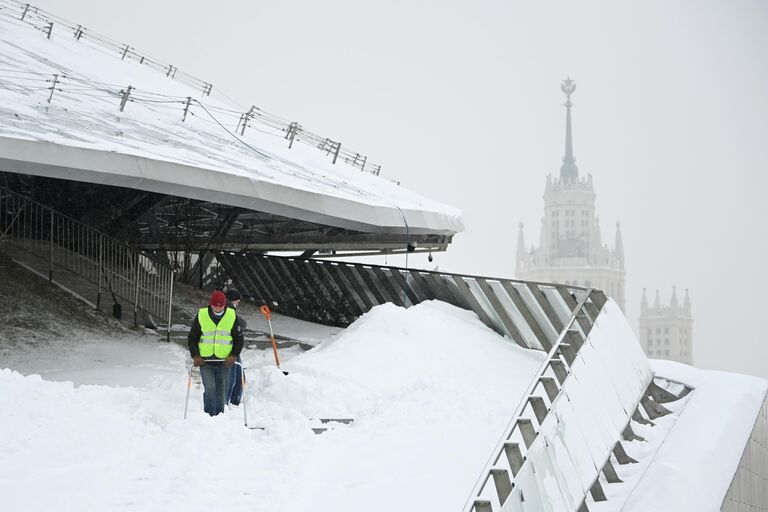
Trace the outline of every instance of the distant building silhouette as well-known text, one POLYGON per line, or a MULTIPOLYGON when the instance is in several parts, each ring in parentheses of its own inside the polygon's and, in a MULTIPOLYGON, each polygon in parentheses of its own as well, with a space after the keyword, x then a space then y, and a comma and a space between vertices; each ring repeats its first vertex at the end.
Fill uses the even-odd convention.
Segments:
POLYGON ((649 357, 672 360, 692 365, 693 359, 693 342, 692 338, 693 322, 689 293, 687 289, 682 306, 678 303, 676 290, 673 286, 670 304, 666 306, 661 304, 658 289, 656 293, 653 306, 649 307, 645 289, 643 291, 639 321, 639 330, 641 346, 649 357))
POLYGON ((568 284, 601 289, 625 311, 625 277, 623 245, 619 222, 616 226, 615 241, 613 250, 602 243, 601 231, 595 209, 595 198, 592 176, 580 177, 573 153, 571 114, 571 96, 575 90, 575 82, 568 77, 560 86, 566 97, 566 130, 565 153, 558 177, 547 176, 544 195, 545 206, 540 235, 540 246, 526 250, 523 223, 519 225, 516 261, 516 277, 520 279, 568 284))

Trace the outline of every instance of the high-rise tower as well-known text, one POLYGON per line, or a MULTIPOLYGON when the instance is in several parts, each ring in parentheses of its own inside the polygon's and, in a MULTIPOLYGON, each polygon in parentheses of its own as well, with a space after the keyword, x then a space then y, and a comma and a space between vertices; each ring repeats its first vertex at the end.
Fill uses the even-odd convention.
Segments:
POLYGON ((523 224, 519 227, 516 263, 516 276, 521 279, 569 284, 580 286, 599 288, 616 301, 623 310, 625 306, 625 279, 624 258, 620 225, 616 224, 615 244, 613 250, 602 243, 599 221, 595 209, 595 195, 591 174, 581 178, 574 159, 571 109, 573 105, 571 98, 576 88, 575 82, 569 78, 562 82, 561 89, 566 96, 566 118, 565 153, 558 177, 547 176, 544 195, 545 208, 541 228, 539 246, 525 250, 523 224))
POLYGON ((662 305, 657 289, 653 305, 649 306, 644 288, 641 303, 641 310, 639 320, 639 336, 641 345, 649 357, 672 360, 688 364, 693 364, 693 323, 691 302, 688 291, 686 289, 683 305, 679 305, 676 290, 673 286, 669 306, 662 305))

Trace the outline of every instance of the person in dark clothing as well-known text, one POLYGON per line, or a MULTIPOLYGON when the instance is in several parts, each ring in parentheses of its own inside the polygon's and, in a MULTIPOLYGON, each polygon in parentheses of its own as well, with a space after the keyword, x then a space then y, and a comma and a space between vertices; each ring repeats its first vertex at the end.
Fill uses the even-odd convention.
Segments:
POLYGON ((235 363, 243 347, 244 340, 241 325, 238 321, 235 309, 228 307, 225 294, 217 290, 212 293, 209 306, 200 309, 192 324, 188 337, 188 345, 194 366, 199 367, 204 388, 204 411, 212 416, 222 413, 225 407, 229 370, 235 363))
MULTIPOLYGON (((236 364, 230 367, 228 384, 227 389, 226 402, 236 406, 240 404, 242 397, 243 390, 242 383, 243 385, 242 364, 236 364)), ((235 288, 231 287, 227 287, 226 292, 228 306, 237 310, 239 303, 242 298, 241 293, 235 288)), ((241 330, 244 334, 246 327, 246 320, 242 315, 238 315, 237 319, 240 325, 241 330)), ((238 355, 237 362, 241 363, 241 358, 238 355)))

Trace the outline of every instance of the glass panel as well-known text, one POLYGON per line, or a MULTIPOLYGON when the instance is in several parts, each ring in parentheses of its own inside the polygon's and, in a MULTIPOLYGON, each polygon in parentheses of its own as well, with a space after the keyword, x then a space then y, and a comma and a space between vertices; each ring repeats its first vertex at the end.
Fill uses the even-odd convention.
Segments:
POLYGON ((507 292, 499 282, 488 282, 496 294, 505 310, 522 335, 528 347, 543 351, 543 348, 520 312, 512 301, 507 292))
POLYGON ((569 292, 575 296, 577 301, 579 301, 583 300, 586 296, 586 291, 584 290, 568 288, 569 292))
POLYGON ((518 283, 513 283, 512 285, 520 294, 524 302, 537 322, 537 324, 541 327, 551 344, 555 343, 559 334, 551 324, 530 290, 526 285, 518 283))
POLYGON ((571 309, 566 304, 555 288, 546 286, 540 286, 540 288, 553 307, 557 315, 565 326, 570 319, 571 313, 571 309))
POLYGON ((502 332, 509 334, 503 323, 483 291, 475 280, 471 278, 463 278, 469 287, 470 291, 479 303, 494 325, 498 329, 502 332))

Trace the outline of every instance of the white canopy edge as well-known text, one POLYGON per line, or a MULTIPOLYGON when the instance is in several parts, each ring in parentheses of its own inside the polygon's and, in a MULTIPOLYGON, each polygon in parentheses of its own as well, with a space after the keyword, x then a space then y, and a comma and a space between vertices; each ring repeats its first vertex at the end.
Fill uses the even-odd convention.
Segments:
POLYGON ((390 206, 374 205, 260 180, 255 176, 243 176, 211 169, 109 151, 61 145, 53 142, 19 139, 0 136, 0 171, 10 172, 90 183, 123 187, 239 207, 325 225, 369 233, 453 235, 463 230, 461 219, 438 212, 401 208, 394 204, 390 206))

